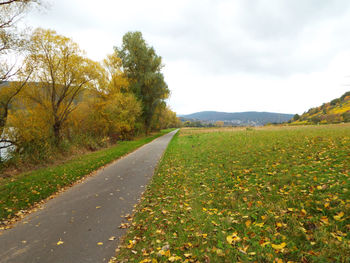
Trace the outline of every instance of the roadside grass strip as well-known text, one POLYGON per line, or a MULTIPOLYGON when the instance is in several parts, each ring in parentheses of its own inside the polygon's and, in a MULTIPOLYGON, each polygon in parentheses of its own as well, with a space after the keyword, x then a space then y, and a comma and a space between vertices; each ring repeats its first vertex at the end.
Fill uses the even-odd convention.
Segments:
POLYGON ((305 262, 350 262, 350 125, 331 125, 272 129, 252 129, 227 132, 183 129, 174 137, 165 154, 158 170, 139 205, 130 228, 121 245, 115 258, 110 262, 305 262))
POLYGON ((41 169, 25 173, 9 178, 0 179, 0 229, 6 228, 9 223, 24 214, 24 210, 45 199, 57 192, 62 188, 70 185, 99 168, 111 162, 153 140, 169 132, 174 129, 167 129, 153 135, 132 141, 124 141, 120 142, 115 146, 105 149, 76 157, 71 160, 60 165, 41 169))

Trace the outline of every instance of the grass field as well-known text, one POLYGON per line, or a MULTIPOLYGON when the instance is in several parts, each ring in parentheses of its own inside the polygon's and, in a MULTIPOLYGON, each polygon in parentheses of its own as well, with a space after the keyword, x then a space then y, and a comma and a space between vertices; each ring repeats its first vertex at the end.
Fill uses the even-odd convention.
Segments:
POLYGON ((159 168, 138 207, 130 228, 118 251, 115 262, 290 262, 350 262, 350 125, 330 125, 323 126, 247 129, 225 129, 221 130, 199 129, 183 129, 174 138, 170 144, 159 168))
POLYGON ((9 223, 16 220, 15 215, 22 216, 24 211, 20 210, 31 208, 30 207, 55 193, 62 188, 72 184, 86 175, 126 154, 162 135, 171 131, 173 129, 167 129, 151 136, 146 137, 131 141, 124 141, 120 142, 115 146, 88 154, 79 156, 63 164, 51 167, 41 169, 21 174, 13 177, 0 179, 0 229, 7 228, 9 223))

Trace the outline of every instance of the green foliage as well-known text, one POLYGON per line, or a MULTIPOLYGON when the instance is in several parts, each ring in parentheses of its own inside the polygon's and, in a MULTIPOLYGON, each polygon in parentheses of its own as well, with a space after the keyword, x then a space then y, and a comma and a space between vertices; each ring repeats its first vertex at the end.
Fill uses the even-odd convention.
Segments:
POLYGON ((300 119, 300 115, 299 114, 295 114, 293 118, 294 121, 296 121, 300 119))
MULTIPOLYGON (((185 121, 183 125, 185 126, 183 127, 205 127, 206 125, 202 123, 202 122, 198 120, 199 121, 185 121)), ((213 124, 212 126, 214 126, 213 124)))
POLYGON ((331 101, 330 104, 331 105, 333 106, 339 103, 340 101, 340 99, 335 99, 331 101))
POLYGON ((350 166, 350 125, 341 125, 271 128, 255 129, 249 132, 240 130, 217 132, 218 129, 182 129, 170 144, 158 170, 138 207, 130 228, 116 257, 116 262, 157 262, 201 262, 348 262, 350 247, 349 225, 350 221, 350 182, 349 178, 350 166))
POLYGON ((145 125, 146 133, 150 130, 154 113, 159 105, 163 103, 165 99, 169 96, 170 92, 167 85, 164 80, 164 76, 161 72, 162 66, 162 58, 156 54, 153 47, 149 47, 143 38, 141 32, 128 32, 123 36, 123 40, 121 48, 115 48, 115 51, 122 61, 123 67, 127 76, 131 81, 130 89, 142 103, 142 110, 143 108, 142 117, 145 125))

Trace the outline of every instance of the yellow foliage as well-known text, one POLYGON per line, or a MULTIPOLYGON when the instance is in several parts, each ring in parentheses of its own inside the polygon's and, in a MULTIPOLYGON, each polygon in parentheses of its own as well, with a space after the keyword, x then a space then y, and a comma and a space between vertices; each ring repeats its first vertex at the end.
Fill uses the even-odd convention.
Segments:
POLYGON ((160 104, 156 109, 153 118, 152 123, 153 121, 153 128, 157 130, 161 129, 170 128, 180 127, 181 126, 181 122, 174 112, 167 106, 164 104, 160 104))
POLYGON ((50 140, 51 134, 50 126, 46 124, 51 122, 49 114, 48 114, 39 107, 33 107, 35 108, 22 109, 15 111, 10 111, 8 122, 9 122, 8 126, 13 128, 6 131, 6 132, 11 140, 15 141, 17 145, 22 146, 32 144, 33 147, 40 145, 44 147, 48 146, 50 140))

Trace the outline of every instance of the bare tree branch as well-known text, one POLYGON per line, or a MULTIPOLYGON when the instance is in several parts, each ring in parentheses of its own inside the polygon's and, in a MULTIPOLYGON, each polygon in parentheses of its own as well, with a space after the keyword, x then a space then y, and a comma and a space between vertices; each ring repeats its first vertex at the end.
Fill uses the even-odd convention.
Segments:
POLYGON ((0 2, 0 6, 3 5, 8 5, 14 3, 19 3, 28 4, 30 2, 35 2, 31 0, 8 0, 6 1, 2 1, 0 2))

